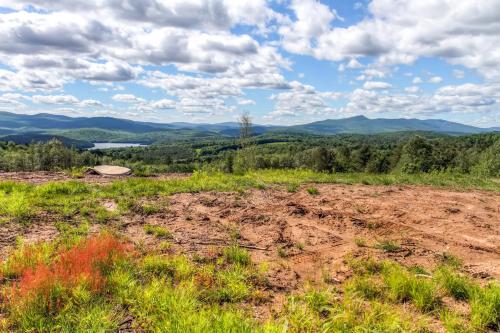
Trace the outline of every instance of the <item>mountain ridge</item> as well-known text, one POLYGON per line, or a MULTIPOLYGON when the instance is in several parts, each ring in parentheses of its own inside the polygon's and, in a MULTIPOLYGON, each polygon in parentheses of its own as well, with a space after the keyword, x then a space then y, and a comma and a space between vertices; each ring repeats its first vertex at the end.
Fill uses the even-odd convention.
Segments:
MULTIPOLYGON (((0 134, 17 134, 33 132, 54 133, 61 131, 70 132, 74 130, 92 129, 104 131, 110 131, 130 133, 132 137, 140 134, 169 132, 176 131, 197 131, 233 137, 239 135, 238 122, 206 123, 195 123, 183 122, 161 123, 146 122, 110 117, 73 117, 43 113, 31 115, 13 113, 0 111, 0 134)), ((282 126, 254 124, 253 128, 255 134, 261 134, 267 132, 297 132, 323 135, 346 134, 371 134, 410 131, 424 131, 448 134, 471 134, 498 131, 498 128, 484 128, 438 119, 392 118, 371 118, 361 115, 338 119, 327 119, 299 125, 282 126)))

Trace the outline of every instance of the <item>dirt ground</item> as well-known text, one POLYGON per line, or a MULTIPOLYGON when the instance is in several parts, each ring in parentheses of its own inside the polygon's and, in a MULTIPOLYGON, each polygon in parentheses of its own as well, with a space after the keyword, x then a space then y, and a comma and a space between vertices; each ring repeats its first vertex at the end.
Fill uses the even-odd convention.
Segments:
MULTIPOLYGON (((248 191, 242 194, 209 192, 201 193, 184 193, 154 200, 165 202, 167 210, 148 216, 130 214, 115 222, 116 227, 137 244, 145 248, 158 246, 160 240, 144 232, 144 224, 160 225, 171 231, 174 237, 173 250, 191 255, 209 256, 235 241, 249 250, 254 261, 267 264, 270 287, 279 294, 302 288, 307 282, 316 283, 327 280, 333 283, 343 282, 350 273, 344 262, 346 256, 363 256, 368 254, 378 258, 390 258, 409 266, 417 264, 429 268, 436 265, 443 253, 449 253, 463 259, 466 271, 481 279, 500 279, 500 194, 486 191, 460 191, 422 186, 325 185, 314 185, 320 192, 316 195, 309 194, 303 185, 295 194, 278 187, 248 191), (401 247, 393 252, 386 252, 375 245, 385 241, 394 241, 401 247)), ((33 225, 27 230, 18 227, 18 232, 28 239, 47 240, 57 234, 53 226, 33 225)), ((47 181, 47 174, 23 179, 35 182, 47 181)), ((112 210, 116 205, 106 201, 103 206, 112 210)), ((16 233, 10 227, 8 237, 11 241, 16 233)), ((52 179, 63 180, 63 176, 56 174, 52 179)), ((0 251, 8 241, 4 236, 0 251)), ((5 226, 0 226, 0 235, 5 226)))
MULTIPOLYGON (((36 172, 0 172, 0 181, 10 181, 23 182, 33 184, 43 184, 49 182, 60 182, 74 180, 97 184, 106 184, 121 179, 132 178, 129 176, 112 176, 86 175, 81 178, 76 178, 65 172, 50 172, 38 171, 36 172)), ((161 179, 184 178, 189 176, 189 174, 170 173, 147 177, 161 180, 161 179)))
POLYGON ((189 253, 212 251, 212 247, 228 244, 236 237, 239 244, 248 246, 254 261, 270 263, 274 286, 278 289, 289 289, 304 281, 317 281, 329 273, 332 279, 343 280, 347 273, 342 260, 347 254, 360 255, 370 252, 377 257, 389 257, 407 265, 417 264, 426 267, 433 267, 443 253, 450 253, 462 259, 467 269, 477 277, 500 278, 500 194, 475 191, 461 192, 418 186, 318 185, 319 195, 310 195, 303 186, 296 194, 280 189, 253 190, 244 194, 224 193, 183 193, 168 198, 168 212, 130 220, 124 228, 124 232, 137 242, 153 245, 156 240, 143 232, 143 224, 162 225, 174 234, 176 245, 189 253), (374 245, 390 240, 402 245, 395 252, 385 252, 374 245), (367 246, 358 246, 360 240, 364 240, 367 246))

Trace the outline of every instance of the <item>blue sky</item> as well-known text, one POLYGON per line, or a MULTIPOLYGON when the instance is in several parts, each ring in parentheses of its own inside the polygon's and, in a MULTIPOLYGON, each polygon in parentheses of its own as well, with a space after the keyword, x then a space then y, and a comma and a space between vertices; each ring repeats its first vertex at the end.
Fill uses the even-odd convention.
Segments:
POLYGON ((98 0, 92 1, 2 0, 0 10, 0 106, 0 111, 23 113, 47 112, 75 116, 110 116, 161 122, 183 121, 200 122, 232 121, 247 110, 257 123, 294 124, 330 118, 343 118, 361 114, 373 118, 439 118, 485 127, 500 125, 500 0, 473 1, 469 0, 373 0, 357 1, 273 0, 238 1, 230 0, 98 0))

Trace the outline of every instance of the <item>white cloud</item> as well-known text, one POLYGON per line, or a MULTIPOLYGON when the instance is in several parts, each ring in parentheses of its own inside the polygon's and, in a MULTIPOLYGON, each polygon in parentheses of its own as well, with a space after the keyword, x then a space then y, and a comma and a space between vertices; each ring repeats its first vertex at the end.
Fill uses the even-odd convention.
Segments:
POLYGON ((151 107, 154 109, 174 109, 176 105, 175 101, 168 99, 162 99, 160 100, 154 101, 151 103, 151 107))
POLYGON ((419 77, 415 77, 412 81, 413 84, 419 84, 423 83, 423 80, 419 77))
POLYGON ((394 113, 405 115, 415 115, 426 116, 439 114, 460 113, 471 113, 494 114, 498 109, 498 101, 500 101, 500 84, 467 84, 455 86, 445 86, 440 88, 433 94, 401 94, 397 93, 391 94, 382 93, 372 90, 357 89, 348 96, 348 102, 345 107, 340 108, 338 112, 342 114, 369 114, 394 113))
POLYGON ((348 63, 346 67, 350 69, 358 69, 363 67, 363 66, 360 62, 353 58, 348 63))
POLYGON ((71 95, 35 95, 32 97, 32 101, 36 103, 51 104, 58 104, 71 105, 79 103, 79 100, 75 97, 71 95))
POLYGON ((118 102, 127 103, 143 103, 146 101, 142 98, 140 98, 132 94, 117 94, 113 96, 112 99, 118 102))
POLYGON ((354 9, 357 10, 362 9, 363 7, 363 3, 359 2, 355 2, 353 6, 354 9))
MULTIPOLYGON (((411 1, 389 0, 372 0, 368 7, 370 15, 357 24, 346 27, 335 27, 331 25, 334 15, 325 16, 317 14, 309 16, 311 21, 318 17, 316 22, 308 24, 308 20, 301 19, 300 13, 308 13, 305 9, 298 10, 294 3, 290 6, 299 18, 291 25, 318 26, 313 33, 298 33, 290 37, 285 36, 297 30, 291 29, 279 30, 285 39, 285 48, 290 52, 312 55, 317 58, 337 61, 354 57, 376 57, 380 63, 391 64, 410 64, 420 57, 440 57, 453 64, 458 64, 478 70, 485 78, 491 80, 500 79, 500 0, 487 0, 479 2, 472 0, 431 0, 411 1), (292 41, 291 45, 287 44, 287 37, 292 41)), ((319 7, 304 1, 308 8, 319 7)), ((323 9, 322 13, 327 13, 328 9, 323 9)))
POLYGON ((430 83, 437 84, 442 82, 444 80, 440 77, 438 76, 434 76, 432 77, 427 81, 430 83))
POLYGON ((329 31, 331 22, 338 17, 336 12, 326 5, 316 0, 292 0, 290 7, 294 12, 296 19, 285 24, 280 27, 279 31, 283 38, 282 44, 285 49, 290 52, 304 54, 310 54, 314 48, 311 42, 329 31))
POLYGON ((393 86, 389 83, 380 81, 368 81, 364 83, 363 88, 369 90, 375 90, 388 89, 392 87, 393 86))
POLYGON ((417 93, 421 91, 420 87, 416 86, 409 86, 411 87, 406 87, 404 90, 405 92, 413 94, 417 93))
POLYGON ((256 104, 255 100, 249 99, 240 99, 237 101, 238 105, 254 105, 256 104))
POLYGON ((319 115, 324 116, 334 112, 335 110, 330 104, 331 101, 335 101, 341 98, 343 94, 336 92, 317 92, 314 87, 294 81, 291 84, 292 88, 291 90, 271 95, 270 99, 275 102, 275 109, 267 115, 267 118, 274 119, 284 117, 291 117, 308 115, 311 116, 319 115))

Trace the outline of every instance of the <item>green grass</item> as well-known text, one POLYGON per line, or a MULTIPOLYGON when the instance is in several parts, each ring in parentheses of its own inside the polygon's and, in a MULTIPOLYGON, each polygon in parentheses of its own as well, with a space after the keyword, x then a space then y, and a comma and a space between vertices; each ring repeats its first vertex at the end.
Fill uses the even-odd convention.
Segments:
POLYGON ((376 248, 378 248, 386 252, 395 252, 401 249, 401 247, 397 242, 391 241, 383 241, 376 244, 376 248))
MULTIPOLYGON (((283 185, 294 191, 302 184, 313 183, 339 183, 343 184, 364 183, 383 185, 396 184, 418 184, 449 187, 463 190, 473 188, 500 191, 500 183, 484 178, 444 173, 410 175, 398 174, 377 175, 365 174, 335 174, 319 173, 306 170, 260 170, 241 175, 237 175, 217 173, 195 172, 189 178, 161 180, 142 178, 135 178, 116 181, 107 185, 89 184, 78 181, 59 182, 36 185, 7 182, 0 182, 0 222, 12 221, 26 224, 43 213, 54 215, 67 219, 85 219, 91 222, 107 223, 116 217, 117 212, 108 212, 99 202, 113 200, 118 203, 122 214, 134 211, 137 202, 157 196, 167 196, 177 193, 211 191, 228 191, 243 192, 249 189, 265 187, 275 184, 283 185)), ((162 211, 166 208, 146 202, 140 208, 140 213, 146 215, 155 214, 162 211)), ((314 195, 317 194, 315 187, 309 187, 307 191, 314 195)))
MULTIPOLYGON (((96 292, 82 281, 69 289, 51 289, 49 298, 36 299, 34 303, 3 303, 0 312, 4 319, 0 321, 0 330, 16 332, 96 332, 115 331, 127 316, 133 316, 133 325, 136 329, 148 332, 301 332, 432 332, 430 323, 438 319, 447 332, 480 332, 499 329, 500 286, 495 281, 483 287, 449 266, 441 266, 427 276, 422 276, 422 269, 406 268, 392 261, 378 261, 373 258, 347 259, 354 275, 341 285, 334 287, 306 287, 304 291, 289 295, 283 306, 264 323, 254 319, 253 307, 270 300, 266 275, 251 260, 247 251, 233 245, 224 249, 218 258, 195 260, 181 254, 167 254, 151 252, 144 255, 137 253, 115 261, 105 272, 103 292, 96 292), (445 305, 441 298, 448 294, 470 304, 470 313, 459 313, 445 305), (62 301, 48 308, 42 304, 59 297, 62 301)), ((52 242, 28 246, 20 243, 11 258, 0 266, 3 277, 10 270, 9 278, 0 285, 1 296, 14 286, 19 273, 41 262, 48 263, 57 261, 57 251, 77 243, 81 239, 80 232, 66 230, 62 238, 52 242), (16 269, 12 266, 15 261, 21 262, 16 269)))
POLYGON ((410 301, 419 309, 425 312, 431 311, 437 308, 440 303, 439 291, 435 283, 425 277, 420 277, 410 272, 395 264, 386 264, 383 269, 382 274, 384 282, 387 288, 387 294, 389 299, 398 302, 403 302, 410 301))
POLYGON ((166 228, 161 226, 153 225, 149 225, 149 224, 144 226, 144 231, 145 229, 146 234, 153 235, 158 238, 168 239, 172 239, 173 237, 172 233, 166 228))
POLYGON ((443 288, 448 294, 458 300, 469 300, 476 292, 477 286, 475 286, 469 278, 464 275, 454 271, 447 267, 440 267, 435 273, 434 277, 436 280, 443 288))
POLYGON ((243 265, 245 266, 250 264, 251 260, 250 256, 247 250, 241 248, 236 245, 232 245, 232 246, 225 248, 223 252, 224 258, 227 263, 232 264, 236 263, 237 264, 243 265))
POLYGON ((319 195, 319 190, 315 187, 309 187, 308 189, 307 187, 307 192, 311 195, 319 195))

